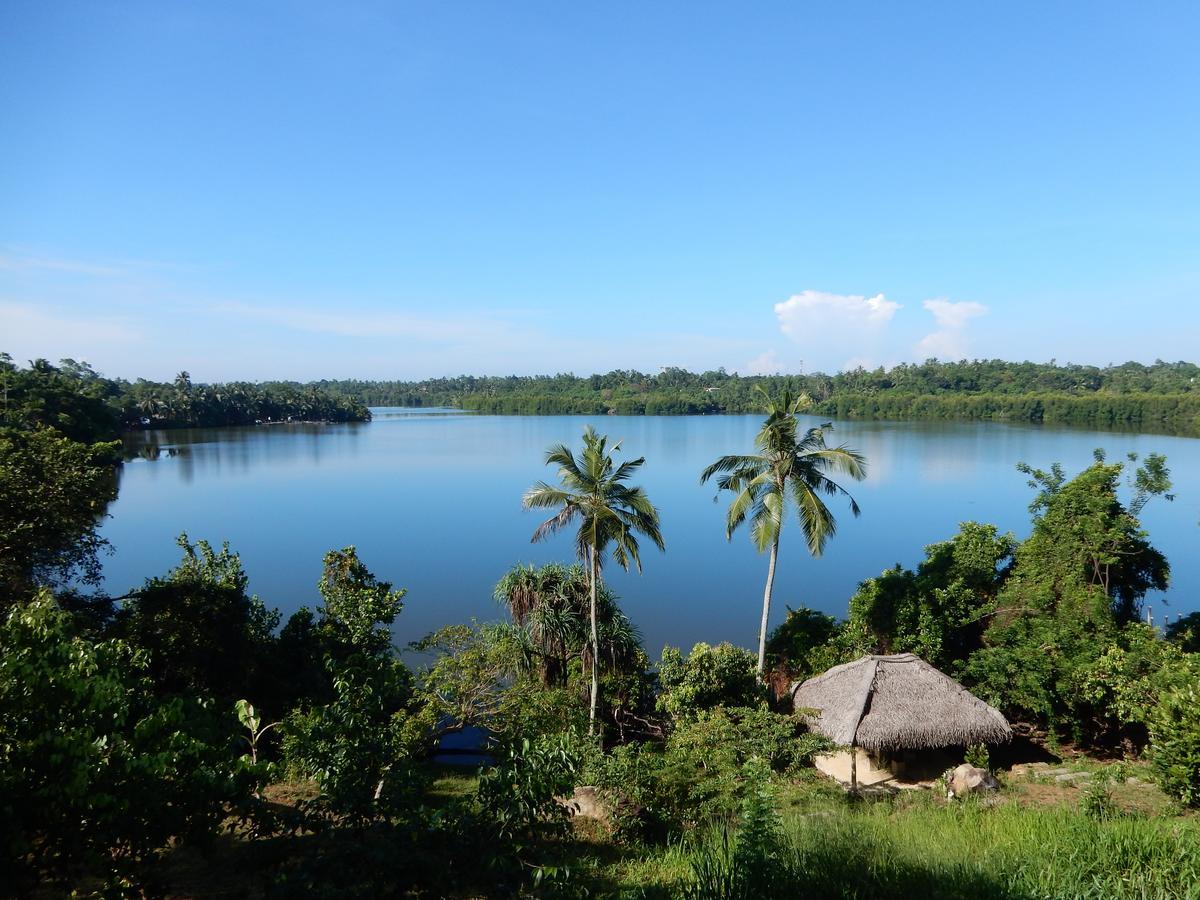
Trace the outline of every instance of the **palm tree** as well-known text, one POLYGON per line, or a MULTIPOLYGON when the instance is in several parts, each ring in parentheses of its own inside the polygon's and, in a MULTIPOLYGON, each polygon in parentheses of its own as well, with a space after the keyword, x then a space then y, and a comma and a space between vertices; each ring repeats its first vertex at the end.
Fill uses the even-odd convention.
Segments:
MULTIPOLYGON (((592 649, 588 634, 589 578, 582 566, 550 563, 541 567, 517 565, 505 574, 495 587, 495 599, 507 607, 516 629, 524 656, 522 668, 535 671, 545 686, 567 687, 571 660, 579 659, 584 669, 589 669, 592 649)), ((643 653, 640 634, 619 608, 616 596, 601 583, 597 599, 597 619, 601 670, 617 674, 628 673, 643 653)))
POLYGON ((755 439, 758 454, 722 456, 701 473, 701 484, 719 473, 718 488, 734 493, 726 518, 726 539, 750 516, 752 538, 759 552, 771 548, 759 637, 758 666, 760 677, 765 675, 765 644, 781 529, 789 499, 794 502, 810 553, 819 558, 828 539, 836 533, 836 520, 820 496, 847 496, 853 515, 860 515, 859 506, 850 494, 828 476, 828 472, 843 473, 859 481, 865 477, 866 461, 860 453, 843 446, 828 448, 824 435, 830 424, 808 429, 799 439, 796 415, 808 407, 811 401, 805 393, 794 397, 787 390, 777 403, 761 387, 756 390, 765 398, 768 416, 755 439))
POLYGON ((644 456, 615 465, 613 457, 620 447, 620 441, 608 448, 606 436, 599 435, 589 424, 583 435, 584 447, 578 457, 564 444, 553 446, 546 453, 545 464, 558 466, 559 487, 539 481, 524 494, 524 508, 558 509, 557 513, 537 527, 531 540, 536 542, 577 521, 576 552, 588 571, 589 593, 591 695, 588 733, 594 733, 599 691, 598 671, 599 641, 597 618, 597 597, 603 558, 611 545, 613 558, 626 572, 632 562, 641 573, 639 545, 636 534, 642 534, 661 550, 665 547, 659 528, 659 514, 641 487, 632 487, 625 483, 644 463, 644 456))

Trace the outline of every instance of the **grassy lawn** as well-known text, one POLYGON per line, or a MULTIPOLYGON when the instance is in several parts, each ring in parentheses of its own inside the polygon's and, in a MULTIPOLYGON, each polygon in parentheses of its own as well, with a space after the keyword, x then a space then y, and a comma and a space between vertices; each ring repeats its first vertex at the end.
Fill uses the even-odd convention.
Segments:
MULTIPOLYGON (((991 799, 948 802, 934 790, 905 791, 891 797, 853 801, 838 787, 814 773, 776 783, 782 840, 772 856, 790 897, 1049 898, 1200 898, 1200 817, 1179 814, 1137 768, 1117 773, 1124 778, 1112 788, 1111 816, 1099 820, 1080 811, 1089 780, 1058 776, 1079 771, 1092 778, 1104 767, 1085 760, 1047 770, 1005 775, 1002 793, 991 799)), ((573 822, 573 839, 550 854, 569 869, 588 895, 650 898, 683 896, 693 882, 694 863, 706 853, 721 852, 721 835, 715 831, 685 835, 663 845, 617 844, 604 826, 591 819, 573 822)), ((168 897, 271 896, 265 870, 311 850, 308 837, 254 839, 244 835, 223 840, 210 854, 176 853, 162 871, 168 897)), ((426 797, 434 808, 471 795, 478 781, 473 770, 446 766, 435 769, 426 797)), ((268 798, 284 809, 312 795, 312 787, 300 782, 272 786, 268 798)), ((476 888, 460 896, 493 896, 482 874, 476 888)))

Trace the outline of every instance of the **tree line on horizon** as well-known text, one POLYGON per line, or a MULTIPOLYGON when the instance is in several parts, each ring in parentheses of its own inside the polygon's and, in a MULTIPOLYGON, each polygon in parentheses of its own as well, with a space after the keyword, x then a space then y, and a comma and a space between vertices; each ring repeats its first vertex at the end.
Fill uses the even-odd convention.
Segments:
POLYGON ((813 415, 857 419, 956 419, 1032 422, 1187 433, 1200 432, 1200 366, 1186 362, 1127 363, 1104 366, 983 360, 931 361, 870 370, 860 368, 836 374, 741 375, 720 369, 696 373, 670 366, 653 375, 629 369, 585 376, 566 373, 531 376, 461 376, 418 380, 322 380, 315 384, 335 395, 358 398, 370 406, 449 407, 489 414, 671 415, 767 412, 759 388, 774 396, 786 391, 811 397, 813 415))
POLYGON ((265 382, 194 383, 188 371, 180 371, 171 382, 157 382, 139 378, 133 382, 105 377, 86 363, 64 358, 57 366, 43 359, 32 360, 24 369, 15 364, 10 355, 0 352, 0 426, 35 424, 52 428, 70 439, 87 443, 117 439, 123 431, 152 428, 245 426, 268 422, 301 421, 340 422, 368 421, 371 415, 364 404, 355 398, 322 389, 318 385, 279 381, 265 382))
POLYGON ((836 374, 742 375, 720 369, 697 373, 669 366, 655 375, 626 369, 580 377, 569 373, 535 376, 459 376, 416 381, 333 379, 306 382, 288 381, 201 383, 182 371, 170 382, 105 377, 86 363, 64 358, 56 366, 41 358, 19 368, 8 354, 0 353, 0 415, 5 421, 35 418, 80 441, 114 440, 122 431, 147 428, 216 427, 287 421, 357 422, 370 420, 369 406, 446 407, 487 414, 670 415, 767 413, 760 389, 772 397, 787 392, 812 398, 811 414, 839 419, 1011 421, 1186 434, 1200 433, 1200 366, 1186 362, 1125 363, 1103 367, 986 360, 908 364, 870 370, 861 368, 836 374))

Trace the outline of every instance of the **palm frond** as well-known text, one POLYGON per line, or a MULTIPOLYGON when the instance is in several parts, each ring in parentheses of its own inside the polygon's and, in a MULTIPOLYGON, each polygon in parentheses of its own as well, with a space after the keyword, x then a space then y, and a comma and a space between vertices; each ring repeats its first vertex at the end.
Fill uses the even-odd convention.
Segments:
POLYGON ((798 508, 800 521, 811 556, 818 557, 822 555, 825 543, 836 533, 836 519, 811 485, 800 479, 791 481, 791 491, 798 508))
POLYGON ((777 538, 781 529, 783 518, 783 495, 776 490, 764 491, 755 505, 751 520, 751 536, 759 552, 764 552, 777 538))
POLYGON ((716 474, 730 472, 740 469, 753 469, 762 468, 769 465, 768 461, 759 456, 749 455, 727 455, 721 457, 703 470, 700 476, 700 483, 705 483, 716 474))
POLYGON ((531 543, 541 541, 570 523, 579 514, 579 507, 572 503, 568 503, 562 507, 558 513, 541 523, 535 530, 531 538, 531 543))
POLYGON ((562 505, 574 501, 574 495, 560 488, 552 486, 544 482, 537 482, 524 493, 522 500, 522 504, 525 509, 546 508, 562 505))

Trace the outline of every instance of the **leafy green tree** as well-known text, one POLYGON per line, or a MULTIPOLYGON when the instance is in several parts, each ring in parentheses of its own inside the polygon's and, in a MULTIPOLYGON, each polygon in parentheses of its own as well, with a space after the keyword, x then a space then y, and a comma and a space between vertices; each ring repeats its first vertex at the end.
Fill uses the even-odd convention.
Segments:
POLYGON ((766 648, 769 667, 785 676, 788 681, 802 680, 825 670, 837 661, 831 645, 839 632, 838 621, 827 614, 802 606, 796 609, 788 608, 788 613, 784 621, 772 631, 768 638, 766 648))
POLYGON ((359 654, 332 667, 333 700, 308 712, 294 712, 284 723, 284 754, 294 772, 314 779, 322 792, 314 805, 319 812, 359 827, 372 821, 401 815, 413 807, 421 778, 414 765, 428 753, 427 722, 414 715, 412 676, 400 661, 359 654))
POLYGON ((965 521, 952 539, 925 547, 926 556, 915 573, 897 566, 863 582, 849 602, 848 618, 839 642, 852 654, 913 652, 940 668, 953 669, 982 645, 982 635, 995 609, 996 597, 1009 572, 1017 541, 1010 535, 1000 535, 994 526, 965 521))
POLYGON ((811 404, 807 395, 793 396, 786 390, 778 401, 762 393, 769 413, 755 440, 757 455, 725 455, 701 472, 701 483, 719 475, 717 486, 734 494, 726 519, 727 538, 750 517, 752 538, 759 552, 771 549, 758 644, 758 669, 760 677, 765 675, 767 631, 781 530, 788 505, 794 503, 810 554, 820 556, 828 539, 836 533, 836 520, 820 495, 848 497, 852 513, 857 516, 860 510, 852 495, 829 477, 829 473, 843 473, 858 481, 866 476, 866 463, 861 454, 844 446, 832 448, 825 443, 824 431, 832 426, 808 429, 803 437, 798 436, 797 415, 811 404))
MULTIPOLYGON (((263 683, 275 677, 271 667, 279 615, 247 592, 248 580, 237 554, 231 552, 226 542, 218 553, 203 539, 192 545, 186 533, 176 540, 182 552, 181 563, 164 578, 148 579, 143 586, 126 597, 114 623, 113 634, 150 653, 149 668, 160 694, 200 693, 231 703, 241 697, 278 693, 274 686, 263 683)), ((286 712, 275 703, 274 716, 286 712)))
POLYGON ((559 510, 535 530, 532 540, 536 542, 578 521, 576 544, 577 555, 587 566, 589 581, 589 613, 591 653, 591 688, 589 731, 594 733, 600 687, 598 661, 600 646, 598 618, 598 602, 602 562, 611 546, 613 560, 627 571, 631 563, 641 572, 640 546, 636 535, 643 535, 662 551, 664 544, 659 528, 659 514, 641 487, 632 487, 625 483, 644 463, 644 456, 615 465, 613 457, 619 449, 620 441, 609 449, 606 436, 600 436, 589 424, 583 435, 584 446, 578 457, 565 445, 555 445, 547 451, 545 464, 558 466, 559 487, 539 481, 524 494, 524 508, 559 510))
POLYGON ((1161 638, 1156 630, 1145 623, 1133 622, 1122 627, 1094 661, 1082 669, 1078 694, 1081 700, 1074 713, 1090 741, 1109 747, 1119 747, 1132 755, 1141 752, 1148 740, 1148 725, 1161 698, 1171 690, 1200 682, 1200 656, 1184 652, 1180 647, 1161 638))
POLYGON ((1193 679, 1190 684, 1173 689, 1161 698, 1150 719, 1151 762, 1164 792, 1190 807, 1200 806, 1200 694, 1193 679))
MULTIPOLYGON (((998 593, 982 649, 970 657, 963 674, 984 698, 1015 716, 1029 716, 1054 728, 1069 724, 1081 741, 1094 737, 1095 706, 1087 691, 1088 677, 1107 648, 1122 643, 1122 627, 1138 618, 1142 596, 1150 589, 1166 589, 1169 566, 1162 554, 1151 546, 1137 519, 1117 497, 1123 464, 1107 464, 1099 451, 1095 463, 1068 481, 1060 465, 1046 472, 1024 465, 1019 467, 1039 491, 1030 507, 1035 517, 1031 536, 1016 550, 1011 573, 998 593)), ((1134 506, 1143 508, 1140 491, 1146 487, 1149 496, 1166 490, 1165 467, 1157 467, 1158 473, 1134 479, 1134 506)))
POLYGON ((0 627, 0 842, 3 852, 3 884, 19 892, 40 878, 64 886, 87 874, 101 876, 113 890, 134 885, 138 867, 174 840, 203 842, 215 835, 231 804, 243 805, 258 785, 259 769, 239 763, 231 749, 232 707, 220 714, 208 704, 180 696, 164 703, 154 695, 148 675, 147 653, 118 640, 94 641, 80 634, 71 615, 59 608, 48 592, 42 590, 31 602, 15 604, 0 627))
POLYGON ((714 646, 702 642, 695 645, 686 658, 675 647, 665 647, 659 664, 660 693, 658 697, 658 709, 678 721, 683 721, 705 710, 717 707, 753 707, 765 704, 765 692, 756 675, 754 657, 750 652, 727 642, 714 646))
POLYGON ((97 531, 108 505, 117 495, 115 444, 79 444, 48 428, 21 429, 0 427, 0 588, 7 599, 28 596, 36 584, 60 586, 76 579, 93 586, 100 582, 100 553, 109 546, 97 531))
POLYGON ((356 652, 372 655, 388 655, 391 649, 390 626, 402 610, 406 589, 393 590, 391 583, 379 581, 359 559, 353 546, 325 554, 323 573, 317 587, 324 601, 321 611, 322 623, 356 652))
POLYGON ((316 780, 322 792, 315 805, 320 812, 360 826, 374 820, 397 816, 411 808, 419 778, 413 764, 430 749, 430 723, 414 701, 414 678, 394 652, 390 627, 401 610, 404 591, 376 578, 359 559, 354 547, 328 552, 318 588, 324 600, 311 646, 325 650, 324 664, 329 682, 328 702, 294 712, 283 722, 284 754, 293 771, 316 780))
POLYGON ((110 441, 120 435, 117 418, 108 401, 117 392, 114 384, 102 378, 85 363, 63 360, 57 368, 44 359, 34 360, 27 369, 18 369, 7 354, 0 353, 0 426, 29 430, 51 428, 71 441, 88 444, 110 441))
POLYGON ((1149 497, 1169 491, 1170 483, 1163 458, 1152 454, 1135 473, 1135 492, 1128 510, 1117 496, 1123 464, 1106 464, 1102 451, 1096 451, 1096 462, 1068 482, 1057 464, 1047 473, 1022 463, 1017 469, 1030 476, 1030 486, 1040 490, 1029 508, 1035 515, 1033 532, 1017 553, 1015 577, 1008 584, 1007 601, 1041 609, 1056 609, 1064 604, 1087 607, 1100 597, 1120 622, 1138 618, 1141 600, 1149 590, 1166 590, 1170 569, 1163 555, 1150 545, 1133 510, 1141 511, 1149 497))
POLYGON ((1166 639, 1178 645, 1182 650, 1188 653, 1200 653, 1200 610, 1178 618, 1166 627, 1166 639))
POLYGON ((433 662, 417 677, 417 693, 424 715, 436 725, 430 732, 438 736, 473 726, 485 729, 494 739, 504 744, 521 737, 559 733, 583 726, 583 715, 577 696, 563 687, 545 685, 523 663, 525 649, 517 629, 508 624, 479 624, 446 626, 410 646, 417 652, 437 654, 433 662))

